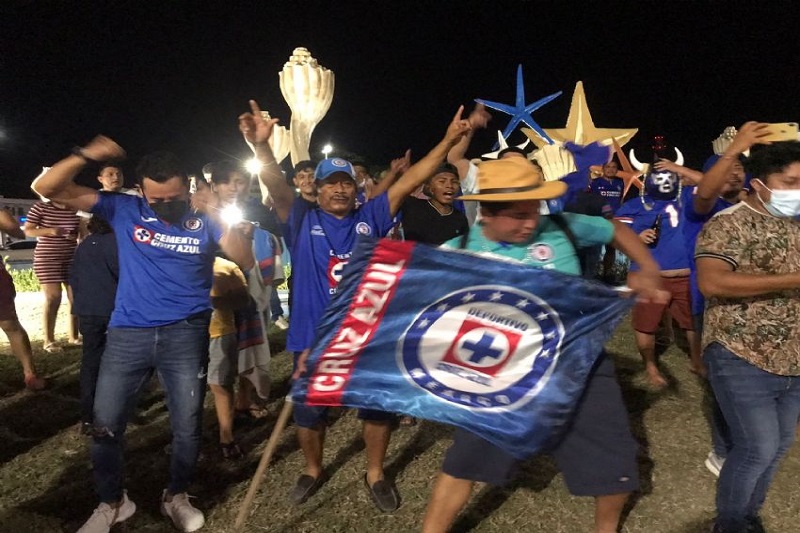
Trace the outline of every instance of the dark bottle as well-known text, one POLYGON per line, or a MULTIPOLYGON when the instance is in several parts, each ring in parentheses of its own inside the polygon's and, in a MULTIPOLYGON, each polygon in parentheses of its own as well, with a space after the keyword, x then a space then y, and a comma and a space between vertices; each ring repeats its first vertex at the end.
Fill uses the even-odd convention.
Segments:
POLYGON ((655 248, 658 244, 660 238, 662 222, 662 214, 658 214, 654 223, 651 228, 654 232, 654 239, 647 245, 651 248, 655 248))

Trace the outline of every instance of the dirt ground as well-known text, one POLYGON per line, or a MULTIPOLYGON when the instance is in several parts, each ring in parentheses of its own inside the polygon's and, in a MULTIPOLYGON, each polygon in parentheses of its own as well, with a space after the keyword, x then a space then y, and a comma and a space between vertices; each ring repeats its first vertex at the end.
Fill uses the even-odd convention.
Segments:
MULTIPOLYGON (((43 354, 39 329, 40 295, 23 293, 17 300, 19 316, 33 339, 37 366, 52 383, 48 391, 32 394, 21 390, 21 372, 6 343, 0 343, 0 532, 74 532, 96 506, 86 439, 77 435, 80 348, 69 348, 59 356, 43 354)), ((273 463, 266 474, 245 531, 254 532, 401 532, 418 530, 429 492, 449 442, 449 428, 427 422, 395 431, 390 447, 387 472, 395 478, 404 503, 396 513, 383 514, 375 509, 363 487, 364 458, 359 425, 352 412, 343 411, 329 428, 324 461, 331 478, 309 502, 293 508, 285 498, 301 470, 302 458, 291 426, 283 434, 273 463)), ((661 359, 673 385, 663 393, 650 392, 643 384, 631 330, 626 323, 608 346, 617 363, 635 435, 641 444, 640 464, 642 488, 630 507, 622 531, 656 533, 706 531, 714 510, 715 479, 702 465, 709 448, 709 434, 702 411, 704 393, 701 382, 688 372, 687 356, 673 345, 661 359)), ((506 489, 479 487, 453 530, 484 532, 532 531, 574 533, 591 531, 593 507, 591 499, 571 497, 550 459, 540 456, 526 463, 514 483, 506 489)), ((248 455, 235 464, 222 461, 217 450, 215 419, 208 395, 202 456, 193 493, 195 504, 207 514, 206 532, 229 532, 288 388, 289 356, 282 350, 283 334, 273 334, 275 385, 267 419, 238 427, 237 436, 248 455)), ((170 440, 166 408, 156 384, 141 399, 135 422, 128 428, 127 487, 139 510, 129 521, 111 531, 172 532, 174 527, 159 514, 158 499, 167 480, 169 457, 164 451, 170 440)), ((769 532, 790 533, 800 531, 797 521, 800 511, 800 447, 795 446, 782 464, 762 515, 769 532)), ((60 338, 65 339, 64 307, 59 320, 60 338)))

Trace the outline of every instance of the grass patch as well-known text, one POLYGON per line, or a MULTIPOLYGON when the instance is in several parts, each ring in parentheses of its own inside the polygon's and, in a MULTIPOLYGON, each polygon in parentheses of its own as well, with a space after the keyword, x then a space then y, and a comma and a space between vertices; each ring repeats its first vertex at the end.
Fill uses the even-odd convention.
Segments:
MULTIPOLYGON (((44 355, 37 343, 36 362, 54 385, 47 392, 35 395, 19 391, 21 373, 13 357, 0 357, 0 532, 71 532, 76 530, 96 506, 86 440, 76 435, 79 349, 68 348, 63 356, 44 355)), ((396 513, 383 514, 375 509, 362 485, 365 462, 359 424, 352 410, 342 410, 333 421, 326 436, 325 463, 331 478, 316 495, 299 508, 289 505, 286 496, 303 467, 292 426, 285 431, 260 490, 246 530, 250 532, 402 532, 419 530, 428 496, 450 438, 451 428, 427 422, 394 431, 386 467, 395 478, 404 503, 396 513)), ((672 384, 663 394, 645 388, 631 329, 626 322, 607 346, 616 362, 636 438, 641 446, 639 462, 643 485, 624 523, 624 532, 673 533, 703 532, 714 512, 715 480, 702 463, 710 447, 709 433, 703 416, 704 386, 688 369, 688 357, 673 345, 662 356, 663 367, 672 384)), ((551 460, 544 455, 526 462, 514 483, 505 490, 479 485, 454 530, 482 532, 534 531, 573 533, 591 530, 593 511, 592 499, 571 497, 551 460)), ((207 516, 206 532, 229 532, 286 393, 291 366, 290 354, 281 351, 285 333, 274 330, 272 334, 274 389, 269 405, 270 416, 257 423, 237 428, 237 436, 248 455, 239 463, 224 463, 218 458, 215 417, 209 393, 206 398, 202 457, 192 492, 207 516)), ((163 450, 170 440, 168 418, 161 391, 155 386, 144 394, 137 409, 136 423, 128 427, 127 487, 139 510, 127 524, 127 531, 173 532, 172 525, 159 514, 158 498, 168 479, 169 457, 163 450)), ((800 453, 795 446, 780 468, 763 513, 767 530, 782 533, 795 531, 800 498, 795 482, 800 474, 800 453)), ((0 345, 0 352, 8 354, 8 345, 0 345)))

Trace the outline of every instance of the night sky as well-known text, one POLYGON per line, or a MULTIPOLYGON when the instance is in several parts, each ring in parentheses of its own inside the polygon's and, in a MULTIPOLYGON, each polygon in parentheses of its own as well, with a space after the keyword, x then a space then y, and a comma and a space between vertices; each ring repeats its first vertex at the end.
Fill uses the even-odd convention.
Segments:
MULTIPOLYGON (((131 182, 136 159, 151 150, 166 149, 181 155, 191 173, 210 160, 249 157, 237 129, 236 119, 253 97, 288 127, 289 111, 278 86, 278 73, 296 46, 303 46, 337 77, 333 106, 315 132, 311 145, 312 156, 328 141, 337 149, 359 154, 375 165, 383 165, 409 147, 418 158, 439 140, 457 106, 478 98, 513 103, 517 63, 523 65, 528 103, 560 90, 565 94, 533 114, 540 126, 564 127, 575 82, 582 80, 596 126, 640 128, 628 146, 647 156, 653 135, 660 134, 686 154, 688 166, 699 167, 711 151, 711 142, 727 125, 739 126, 749 118, 768 122, 799 121, 800 9, 793 2, 573 2, 383 1, 275 2, 92 1, 52 2, 2 0, 0 16, 0 194, 10 197, 31 197, 27 186, 43 165, 50 165, 99 132, 111 136, 127 150, 126 175, 131 182)), ((507 124, 507 116, 495 112, 490 129, 476 137, 470 156, 489 151, 497 131, 507 124)), ((516 131, 511 141, 522 141, 522 134, 516 131)))

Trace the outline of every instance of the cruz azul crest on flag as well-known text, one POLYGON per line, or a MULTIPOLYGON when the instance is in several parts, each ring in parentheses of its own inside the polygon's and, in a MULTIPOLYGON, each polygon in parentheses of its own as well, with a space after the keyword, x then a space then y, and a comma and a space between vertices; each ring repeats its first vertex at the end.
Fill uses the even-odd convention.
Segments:
POLYGON ((308 361, 308 371, 293 385, 292 400, 297 403, 378 409, 456 425, 483 437, 521 459, 553 443, 569 420, 605 342, 632 303, 608 287, 573 276, 453 250, 438 249, 409 242, 360 239, 344 272, 343 279, 317 330, 317 340, 308 361))

